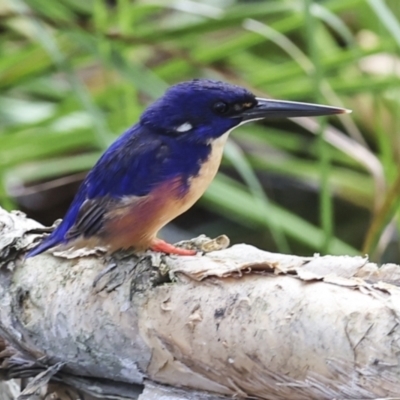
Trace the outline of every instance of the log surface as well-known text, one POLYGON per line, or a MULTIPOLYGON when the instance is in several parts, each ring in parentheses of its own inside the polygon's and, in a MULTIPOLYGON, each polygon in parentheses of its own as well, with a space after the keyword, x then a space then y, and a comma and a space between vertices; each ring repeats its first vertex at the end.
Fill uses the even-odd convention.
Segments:
POLYGON ((337 398, 368 399, 400 396, 400 370, 399 359, 400 337, 400 266, 389 264, 379 269, 364 257, 301 257, 271 253, 246 245, 238 245, 202 256, 172 257, 149 254, 144 257, 121 258, 116 267, 105 272, 104 257, 96 250, 68 253, 44 254, 24 261, 24 255, 38 237, 41 226, 19 213, 0 211, 0 336, 5 342, 0 347, 1 375, 2 379, 35 377, 27 390, 34 391, 49 382, 62 384, 88 395, 104 398, 126 398, 148 400, 169 389, 154 383, 176 387, 190 399, 216 398, 220 396, 266 399, 326 399, 337 398))

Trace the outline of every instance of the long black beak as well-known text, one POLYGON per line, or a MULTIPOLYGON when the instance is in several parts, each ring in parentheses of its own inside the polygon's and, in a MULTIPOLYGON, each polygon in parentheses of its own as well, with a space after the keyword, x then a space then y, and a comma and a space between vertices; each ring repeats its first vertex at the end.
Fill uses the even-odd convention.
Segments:
POLYGON ((241 115, 243 121, 248 121, 252 120, 268 118, 268 119, 275 118, 304 117, 307 116, 318 116, 349 113, 352 111, 343 108, 307 103, 266 99, 260 98, 256 98, 257 102, 256 106, 243 112, 241 115))

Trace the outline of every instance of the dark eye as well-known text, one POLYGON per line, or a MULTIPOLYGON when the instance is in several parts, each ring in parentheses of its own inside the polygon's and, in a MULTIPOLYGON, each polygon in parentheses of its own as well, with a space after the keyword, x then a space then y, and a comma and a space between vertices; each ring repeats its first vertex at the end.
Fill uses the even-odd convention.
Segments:
POLYGON ((227 103, 220 101, 218 102, 216 102, 213 106, 214 111, 219 114, 224 114, 229 110, 229 106, 227 103))

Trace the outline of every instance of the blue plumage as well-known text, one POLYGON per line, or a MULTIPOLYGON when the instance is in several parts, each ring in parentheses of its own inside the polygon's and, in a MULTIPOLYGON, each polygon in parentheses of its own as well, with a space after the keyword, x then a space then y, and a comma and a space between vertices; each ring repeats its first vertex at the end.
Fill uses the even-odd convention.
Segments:
POLYGON ((154 134, 145 127, 139 124, 126 132, 109 147, 86 177, 60 226, 40 245, 28 253, 29 257, 36 255, 55 245, 68 242, 66 234, 75 223, 80 209, 85 200, 108 198, 117 199, 127 196, 135 196, 140 197, 148 195, 158 184, 181 176, 182 182, 181 188, 183 196, 188 189, 190 178, 198 173, 201 166, 210 154, 211 145, 206 143, 191 143, 184 146, 173 138, 154 134))
POLYGON ((165 247, 156 236, 159 229, 193 204, 211 181, 218 168, 224 142, 218 142, 218 138, 226 139, 224 134, 244 122, 275 115, 274 110, 296 115, 320 115, 324 113, 339 113, 338 109, 298 103, 275 102, 257 98, 246 89, 226 83, 206 80, 194 80, 173 86, 144 112, 138 123, 124 133, 109 147, 86 177, 62 222, 49 237, 28 253, 29 258, 59 244, 75 243, 75 239, 98 237, 105 246, 114 241, 114 248, 131 246, 141 248, 151 247, 160 250, 185 254, 169 245, 165 247), (193 188, 192 182, 196 182, 200 189, 193 188))

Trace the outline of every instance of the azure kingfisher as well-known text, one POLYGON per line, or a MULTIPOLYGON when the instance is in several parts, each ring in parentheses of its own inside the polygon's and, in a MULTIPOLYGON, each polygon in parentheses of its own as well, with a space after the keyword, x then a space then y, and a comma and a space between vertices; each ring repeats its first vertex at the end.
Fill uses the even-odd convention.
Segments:
POLYGON ((62 222, 50 235, 28 253, 30 258, 58 245, 69 247, 87 247, 99 245, 107 248, 109 252, 131 248, 137 251, 149 249, 170 254, 193 255, 196 251, 178 248, 158 238, 157 234, 162 227, 187 210, 201 197, 217 173, 221 160, 224 146, 231 131, 242 124, 266 118, 316 116, 346 113, 346 109, 305 103, 259 98, 244 88, 223 82, 203 79, 197 79, 177 84, 168 89, 165 94, 146 109, 137 124, 130 128, 108 148, 85 178, 62 222))

